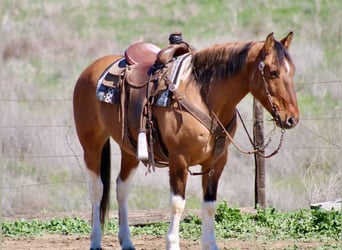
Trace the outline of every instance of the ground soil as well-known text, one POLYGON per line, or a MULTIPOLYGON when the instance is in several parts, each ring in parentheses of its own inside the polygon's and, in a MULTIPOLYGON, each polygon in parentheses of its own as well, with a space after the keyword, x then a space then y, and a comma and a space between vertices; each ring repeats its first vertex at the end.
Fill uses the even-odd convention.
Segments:
MULTIPOLYGON (((9 250, 48 249, 55 250, 59 249, 68 250, 89 249, 89 237, 85 236, 76 236, 54 235, 44 235, 46 236, 12 239, 14 238, 4 238, 2 244, 2 250, 9 250)), ((243 250, 248 249, 306 249, 313 249, 325 245, 320 242, 302 242, 280 241, 252 241, 230 240, 220 240, 218 243, 219 249, 239 249, 243 250)), ((137 250, 156 250, 165 249, 165 241, 164 237, 148 236, 134 236, 132 239, 137 250)), ((120 249, 120 246, 117 237, 110 235, 105 235, 103 239, 103 249, 120 249)), ((181 249, 193 250, 194 249, 200 249, 200 243, 197 239, 196 241, 181 239, 181 249)))

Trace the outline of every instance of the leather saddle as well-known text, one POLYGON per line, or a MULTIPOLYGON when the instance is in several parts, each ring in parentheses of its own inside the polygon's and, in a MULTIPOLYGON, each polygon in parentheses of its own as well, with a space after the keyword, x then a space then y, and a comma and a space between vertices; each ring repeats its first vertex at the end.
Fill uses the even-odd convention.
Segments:
POLYGON ((131 128, 139 128, 143 127, 144 121, 142 120, 143 116, 144 108, 150 96, 154 96, 159 90, 168 88, 166 85, 160 86, 161 82, 150 81, 153 80, 157 80, 161 74, 165 74, 166 69, 160 70, 154 70, 163 67, 175 57, 189 52, 189 46, 185 43, 170 45, 162 50, 156 46, 149 43, 140 42, 130 45, 125 52, 125 57, 128 64, 125 71, 125 76, 126 90, 128 94, 127 103, 126 102, 128 125, 131 128))
POLYGON ((129 46, 125 51, 125 57, 127 61, 128 65, 126 72, 126 79, 128 83, 131 87, 139 88, 145 86, 149 80, 152 73, 154 73, 152 67, 159 68, 157 67, 163 66, 169 62, 175 57, 179 56, 186 53, 190 52, 190 48, 188 44, 184 43, 170 45, 162 50, 155 45, 148 43, 142 42, 138 42, 129 46))
MULTIPOLYGON (((103 81, 106 86, 119 86, 120 90, 120 97, 123 119, 123 136, 130 135, 130 129, 137 129, 139 133, 147 130, 147 120, 148 104, 150 104, 150 97, 155 96, 163 90, 168 88, 167 84, 161 80, 169 73, 173 66, 168 64, 176 57, 192 51, 192 49, 187 43, 183 42, 176 44, 171 44, 162 50, 154 44, 143 42, 132 43, 125 51, 124 57, 108 69, 107 74, 103 81)), ((128 136, 133 149, 136 142, 132 142, 130 137, 128 136)), ((127 140, 127 138, 122 139, 127 140)))

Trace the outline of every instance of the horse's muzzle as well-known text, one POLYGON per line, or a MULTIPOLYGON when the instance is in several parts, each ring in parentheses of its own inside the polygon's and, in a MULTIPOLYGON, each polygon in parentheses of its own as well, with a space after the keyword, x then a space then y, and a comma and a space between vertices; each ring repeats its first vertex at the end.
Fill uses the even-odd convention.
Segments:
POLYGON ((293 116, 289 116, 284 120, 280 118, 282 117, 278 116, 274 118, 276 122, 277 126, 278 126, 284 129, 289 129, 294 128, 297 124, 299 119, 293 116))
POLYGON ((294 118, 296 117, 291 116, 287 118, 286 123, 285 123, 287 127, 285 128, 293 128, 297 125, 298 121, 298 119, 294 118))

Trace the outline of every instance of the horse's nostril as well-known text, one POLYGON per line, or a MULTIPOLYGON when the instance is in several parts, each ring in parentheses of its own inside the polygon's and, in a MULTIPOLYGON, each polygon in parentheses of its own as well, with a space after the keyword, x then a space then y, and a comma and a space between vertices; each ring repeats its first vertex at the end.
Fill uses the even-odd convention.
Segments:
POLYGON ((290 127, 294 127, 295 126, 297 122, 295 118, 292 116, 291 116, 287 118, 286 124, 290 127))

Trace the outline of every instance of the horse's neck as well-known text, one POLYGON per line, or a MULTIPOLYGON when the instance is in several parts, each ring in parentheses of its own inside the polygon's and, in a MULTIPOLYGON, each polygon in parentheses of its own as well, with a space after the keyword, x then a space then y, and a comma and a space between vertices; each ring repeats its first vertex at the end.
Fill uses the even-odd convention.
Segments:
MULTIPOLYGON (((234 58, 238 57, 237 60, 241 60, 245 63, 241 63, 239 70, 226 69, 227 74, 221 77, 217 77, 216 81, 212 82, 211 87, 207 89, 208 93, 207 103, 211 110, 216 113, 218 117, 224 121, 229 119, 230 116, 234 115, 236 106, 249 92, 249 82, 253 74, 252 64, 253 65, 257 55, 260 51, 260 47, 258 43, 251 42, 239 44, 235 43, 222 45, 221 53, 226 53, 232 57, 227 56, 226 57, 226 61, 222 61, 222 57, 217 56, 218 60, 211 63, 207 73, 214 72, 216 65, 227 65, 228 68, 231 63, 240 63, 233 61, 232 56, 234 58)), ((213 49, 213 54, 220 50, 219 46, 217 50, 213 49)))
POLYGON ((247 83, 244 83, 244 78, 240 76, 233 77, 235 78, 226 79, 219 83, 217 83, 206 93, 202 93, 198 85, 195 81, 190 81, 181 86, 179 93, 184 93, 187 100, 192 103, 195 103, 197 108, 203 112, 209 115, 210 112, 214 112, 223 124, 228 124, 229 122, 235 114, 235 110, 237 105, 241 100, 245 96, 248 94, 248 88, 247 83))
POLYGON ((233 78, 227 79, 223 81, 210 91, 209 97, 208 104, 212 110, 219 118, 224 124, 229 122, 232 116, 234 116, 236 107, 241 100, 248 94, 248 85, 243 76, 237 76, 233 78))

